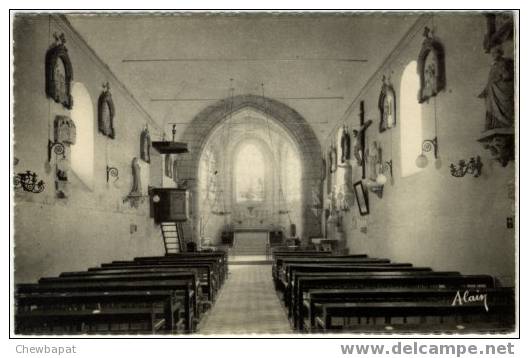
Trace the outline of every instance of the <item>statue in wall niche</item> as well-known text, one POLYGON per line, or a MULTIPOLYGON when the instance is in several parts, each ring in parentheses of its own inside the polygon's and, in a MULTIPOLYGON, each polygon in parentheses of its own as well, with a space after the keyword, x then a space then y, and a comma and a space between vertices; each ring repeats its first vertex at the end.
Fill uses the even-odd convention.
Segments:
POLYGON ((347 126, 344 125, 343 127, 341 139, 341 162, 343 163, 350 159, 351 138, 349 134, 347 126))
POLYGON ((113 121, 115 114, 115 109, 110 90, 110 86, 108 82, 103 84, 103 90, 98 100, 98 124, 99 132, 108 137, 114 140, 115 136, 115 133, 113 121))
POLYGON ((71 83, 73 79, 73 68, 69 58, 68 51, 65 45, 66 41, 65 35, 54 33, 53 35, 55 42, 46 53, 45 63, 46 91, 47 98, 51 98, 56 102, 62 104, 65 108, 70 109, 73 107, 73 100, 71 94, 71 83))
POLYGON ((75 144, 76 140, 76 127, 73 121, 68 117, 59 115, 55 117, 54 126, 54 137, 55 141, 61 143, 70 145, 75 144))
POLYGON ((132 173, 133 179, 131 191, 128 196, 141 196, 142 194, 141 173, 141 169, 138 158, 136 157, 135 157, 132 162, 132 173))
POLYGON ((378 169, 381 163, 381 149, 378 145, 376 141, 373 141, 369 147, 366 154, 368 159, 368 178, 373 181, 376 181, 378 174, 378 169))
POLYGON ((140 138, 140 158, 144 161, 148 163, 150 163, 150 155, 151 141, 150 134, 147 126, 141 133, 140 138))
POLYGON ((358 167, 363 165, 364 152, 364 149, 361 143, 360 132, 356 130, 353 130, 353 156, 356 161, 358 167))
POLYGON ((514 98, 514 63, 512 59, 503 57, 503 51, 500 46, 496 46, 490 51, 493 58, 493 63, 489 73, 487 84, 485 88, 479 96, 485 99, 486 108, 485 123, 485 130, 482 135, 478 140, 491 154, 492 158, 500 162, 502 166, 506 166, 510 160, 514 160, 514 121, 515 117, 514 98))

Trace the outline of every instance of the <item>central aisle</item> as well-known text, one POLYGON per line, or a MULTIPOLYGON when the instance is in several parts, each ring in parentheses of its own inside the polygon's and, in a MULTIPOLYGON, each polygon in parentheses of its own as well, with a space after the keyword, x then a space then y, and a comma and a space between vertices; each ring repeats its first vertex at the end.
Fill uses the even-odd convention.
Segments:
POLYGON ((222 289, 213 308, 200 324, 198 334, 265 334, 292 333, 288 319, 273 286, 271 274, 271 265, 231 265, 229 277, 222 289))

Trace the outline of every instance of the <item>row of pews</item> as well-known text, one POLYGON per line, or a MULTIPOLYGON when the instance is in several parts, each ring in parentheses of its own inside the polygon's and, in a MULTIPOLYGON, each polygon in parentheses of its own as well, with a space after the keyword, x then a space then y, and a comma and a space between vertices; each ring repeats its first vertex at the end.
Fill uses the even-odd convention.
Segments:
POLYGON ((228 274, 227 255, 224 251, 169 254, 165 256, 138 257, 130 261, 115 261, 90 268, 86 271, 72 272, 63 272, 57 277, 43 277, 35 284, 18 284, 15 288, 15 333, 20 334, 175 334, 195 332, 198 323, 203 314, 212 306, 228 274))
POLYGON ((300 249, 294 250, 285 247, 274 250, 272 273, 274 283, 287 310, 291 324, 296 331, 314 333, 335 332, 422 332, 509 332, 514 329, 515 317, 514 288, 500 287, 494 278, 488 275, 463 275, 458 272, 446 271, 435 271, 428 267, 417 267, 409 263, 396 263, 384 258, 372 258, 362 254, 352 255, 334 255, 329 252, 313 251, 300 249))

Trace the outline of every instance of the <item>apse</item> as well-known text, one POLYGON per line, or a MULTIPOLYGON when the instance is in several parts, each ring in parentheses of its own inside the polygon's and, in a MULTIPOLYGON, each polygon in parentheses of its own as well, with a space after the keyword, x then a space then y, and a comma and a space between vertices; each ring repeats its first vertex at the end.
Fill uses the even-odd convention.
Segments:
POLYGON ((282 231, 287 236, 299 235, 301 226, 301 175, 302 171, 299 151, 295 142, 287 132, 273 117, 249 107, 226 117, 210 134, 203 148, 199 163, 198 188, 198 235, 203 244, 217 244, 223 231, 248 230, 282 231))

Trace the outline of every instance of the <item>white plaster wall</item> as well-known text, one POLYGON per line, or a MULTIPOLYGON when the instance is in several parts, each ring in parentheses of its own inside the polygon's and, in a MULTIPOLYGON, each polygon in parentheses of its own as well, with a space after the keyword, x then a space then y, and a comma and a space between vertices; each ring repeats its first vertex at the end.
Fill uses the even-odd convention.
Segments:
MULTIPOLYGON (((423 41, 422 26, 418 28, 417 34, 398 49, 401 53, 386 65, 359 99, 365 101, 366 119, 373 119, 373 124, 366 133, 366 145, 375 140, 381 142, 383 160, 393 159, 394 184, 386 184, 383 198, 379 199, 375 194, 369 192, 370 216, 360 218, 356 204, 350 211, 342 214, 349 251, 356 253, 366 253, 372 256, 387 257, 395 261, 410 262, 418 266, 429 266, 437 270, 455 270, 467 274, 478 273, 495 275, 506 285, 513 285, 515 276, 515 230, 506 228, 506 218, 513 215, 513 201, 508 199, 507 186, 515 177, 514 165, 512 161, 506 168, 490 160, 488 154, 476 140, 484 128, 485 105, 482 99, 476 98, 486 84, 491 61, 490 55, 484 53, 482 45, 486 27, 484 17, 480 15, 461 15, 457 16, 439 16, 427 21, 427 25, 435 28, 436 35, 445 47, 447 89, 422 106, 423 139, 434 138, 434 107, 437 106, 440 167, 436 169, 431 153, 427 153, 430 163, 424 170, 408 177, 400 177, 400 123, 404 118, 397 117, 397 128, 378 134, 379 113, 377 104, 380 91, 382 74, 390 75, 398 99, 400 95, 400 78, 406 65, 417 58, 423 41), (480 154, 484 164, 482 176, 457 178, 450 176, 449 164, 480 154), (360 232, 362 227, 367 227, 367 233, 360 232)), ((351 126, 358 125, 359 101, 345 122, 351 126)), ((361 179, 361 170, 355 168, 353 182, 361 179)), ((506 44, 506 55, 512 57, 512 44, 506 44)))
MULTIPOLYGON (((63 271, 82 270, 105 261, 131 258, 138 255, 163 254, 163 246, 159 230, 150 217, 148 199, 135 210, 122 200, 130 191, 132 182, 131 165, 133 157, 139 156, 140 134, 148 121, 152 139, 159 139, 159 132, 144 112, 135 106, 128 92, 115 82, 103 63, 99 61, 79 37, 58 18, 50 20, 48 16, 27 16, 16 18, 14 24, 14 99, 14 156, 20 160, 14 172, 35 171, 46 184, 46 190, 39 194, 15 193, 14 239, 15 245, 15 282, 33 282, 42 276, 56 275, 63 271), (111 140, 95 131, 94 189, 90 190, 70 171, 70 195, 68 199, 56 199, 55 194, 53 176, 45 171, 48 139, 51 135, 55 115, 69 113, 62 106, 45 97, 45 54, 53 39, 53 32, 64 32, 67 40, 66 44, 74 71, 74 81, 83 83, 89 91, 93 104, 93 113, 97 115, 97 102, 103 82, 109 81, 116 110, 114 122, 117 139, 111 140), (106 182, 106 164, 119 168, 119 189, 106 182), (131 233, 131 225, 137 226, 137 231, 131 233)), ((161 185, 159 155, 153 153, 151 166, 143 162, 144 178, 150 178, 151 185, 157 186, 161 185), (157 168, 151 174, 150 166, 157 168)), ((145 193, 148 184, 144 179, 143 185, 145 193)))

